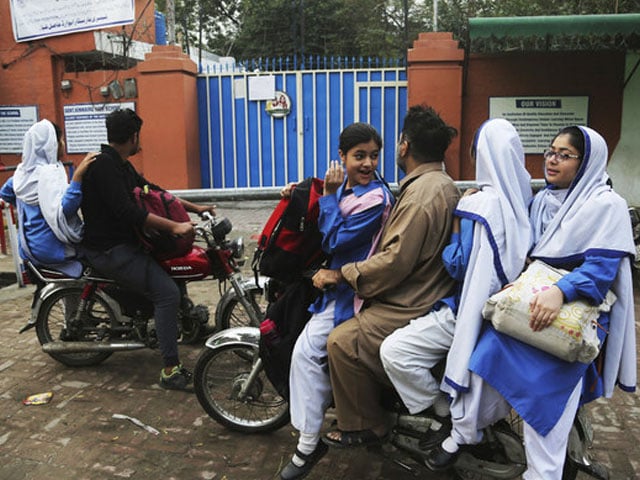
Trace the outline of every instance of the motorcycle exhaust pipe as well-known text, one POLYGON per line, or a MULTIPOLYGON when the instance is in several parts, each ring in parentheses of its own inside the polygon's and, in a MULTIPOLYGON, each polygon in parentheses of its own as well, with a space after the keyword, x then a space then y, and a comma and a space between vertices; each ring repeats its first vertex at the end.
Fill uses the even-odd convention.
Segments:
POLYGON ((46 353, 76 353, 99 352, 106 352, 125 351, 145 348, 148 346, 140 342, 72 342, 55 341, 42 344, 42 350, 46 353))

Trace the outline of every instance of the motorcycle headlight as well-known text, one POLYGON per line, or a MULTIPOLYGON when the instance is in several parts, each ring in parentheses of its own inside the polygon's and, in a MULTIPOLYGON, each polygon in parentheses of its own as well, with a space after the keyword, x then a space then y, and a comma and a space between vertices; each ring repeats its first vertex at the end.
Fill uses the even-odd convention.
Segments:
POLYGON ((230 246, 233 253, 233 257, 237 259, 242 259, 244 258, 245 250, 243 239, 244 238, 240 237, 232 241, 230 246))
POLYGON ((217 221, 211 225, 211 232, 213 236, 216 241, 222 241, 225 237, 232 229, 232 225, 229 219, 225 217, 217 219, 217 221))

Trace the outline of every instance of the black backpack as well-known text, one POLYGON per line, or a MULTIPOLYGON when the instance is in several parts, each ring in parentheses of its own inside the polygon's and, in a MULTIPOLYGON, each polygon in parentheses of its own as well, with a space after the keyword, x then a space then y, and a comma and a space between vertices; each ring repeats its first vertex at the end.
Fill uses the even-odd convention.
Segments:
POLYGON ((275 325, 277 332, 273 332, 277 340, 261 335, 259 346, 259 353, 263 362, 265 373, 279 394, 288 401, 289 397, 289 376, 292 352, 298 337, 312 315, 307 309, 316 299, 321 292, 313 286, 311 280, 306 277, 285 286, 275 301, 270 304, 265 315, 265 322, 271 320, 275 325))

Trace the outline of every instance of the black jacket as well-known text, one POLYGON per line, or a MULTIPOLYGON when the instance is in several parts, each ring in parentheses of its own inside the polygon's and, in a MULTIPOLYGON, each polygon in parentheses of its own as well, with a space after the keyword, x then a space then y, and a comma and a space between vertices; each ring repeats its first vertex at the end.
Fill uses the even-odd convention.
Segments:
POLYGON ((82 244, 88 248, 106 250, 122 243, 139 244, 136 228, 141 230, 146 219, 147 213, 136 205, 133 195, 133 188, 147 184, 154 188, 159 188, 149 182, 137 172, 131 163, 122 159, 115 149, 108 145, 102 145, 100 154, 89 167, 82 180, 82 192, 83 196, 81 207, 85 225, 84 238, 82 244))

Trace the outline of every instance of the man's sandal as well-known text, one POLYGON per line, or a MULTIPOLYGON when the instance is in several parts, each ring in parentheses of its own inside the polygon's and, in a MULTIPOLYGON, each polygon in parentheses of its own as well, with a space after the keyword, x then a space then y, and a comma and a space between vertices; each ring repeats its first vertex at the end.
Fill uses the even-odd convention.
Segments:
POLYGON ((326 444, 332 447, 339 448, 366 447, 367 446, 380 445, 386 442, 389 435, 387 434, 381 437, 377 435, 371 430, 367 429, 368 430, 354 431, 346 431, 336 430, 329 433, 322 437, 322 441, 326 444), (340 439, 332 439, 330 435, 340 433, 340 439))

